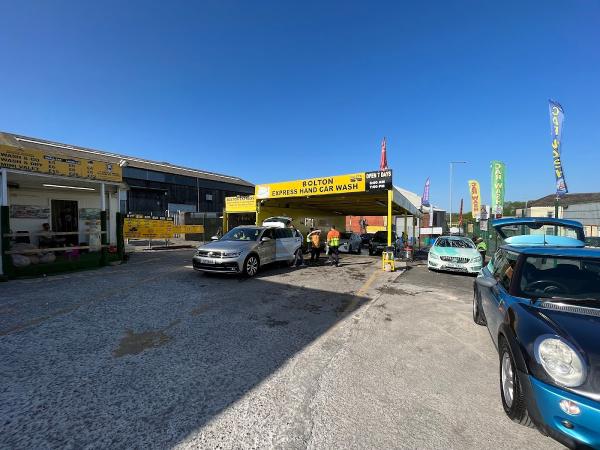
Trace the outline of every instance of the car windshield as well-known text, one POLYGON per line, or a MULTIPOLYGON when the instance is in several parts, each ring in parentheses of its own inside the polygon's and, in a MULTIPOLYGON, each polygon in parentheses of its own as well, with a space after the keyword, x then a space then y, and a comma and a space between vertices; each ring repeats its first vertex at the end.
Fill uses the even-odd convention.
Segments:
POLYGON ((440 247, 462 248, 465 249, 474 249, 475 247, 471 240, 464 239, 456 239, 440 238, 435 244, 435 246, 440 247))
POLYGON ((600 301, 600 259, 580 258, 570 258, 537 256, 528 256, 523 265, 520 283, 521 294, 526 297, 533 298, 551 298, 600 301))
POLYGON ((226 233, 220 240, 225 241, 256 241, 260 234, 261 230, 257 228, 247 228, 242 227, 238 228, 235 228, 226 233))

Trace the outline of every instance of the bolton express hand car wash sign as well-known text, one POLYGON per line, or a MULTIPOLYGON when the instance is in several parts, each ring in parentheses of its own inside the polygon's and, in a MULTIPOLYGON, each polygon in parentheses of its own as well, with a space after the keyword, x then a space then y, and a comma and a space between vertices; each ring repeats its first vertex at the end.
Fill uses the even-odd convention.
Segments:
POLYGON ((324 195, 365 192, 391 189, 392 183, 392 170, 385 171, 365 172, 359 173, 281 182, 277 183, 257 185, 255 189, 257 199, 266 199, 324 195))

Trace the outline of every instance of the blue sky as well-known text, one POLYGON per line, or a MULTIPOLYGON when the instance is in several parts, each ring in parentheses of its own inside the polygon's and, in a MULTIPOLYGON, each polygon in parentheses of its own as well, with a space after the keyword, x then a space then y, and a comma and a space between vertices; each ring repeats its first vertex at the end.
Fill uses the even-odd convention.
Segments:
POLYGON ((480 179, 484 202, 490 201, 489 161, 497 158, 507 163, 507 200, 533 199, 554 192, 547 99, 556 98, 565 108, 563 161, 570 192, 600 191, 597 172, 600 161, 600 1, 533 1, 325 2, 321 1, 99 2, 33 1, 1 2, 0 130, 122 153, 240 176, 256 183, 378 169, 380 138, 388 137, 388 156, 396 184, 419 193, 427 176, 432 178, 431 196, 434 203, 448 207, 449 160, 469 161, 455 171, 454 210, 463 196, 467 200, 467 179, 480 179))

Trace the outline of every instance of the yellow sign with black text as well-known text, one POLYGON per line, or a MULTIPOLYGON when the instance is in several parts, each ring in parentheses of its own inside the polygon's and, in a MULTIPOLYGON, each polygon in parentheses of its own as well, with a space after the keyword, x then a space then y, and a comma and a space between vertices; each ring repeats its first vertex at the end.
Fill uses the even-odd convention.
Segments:
POLYGON ((173 232, 176 234, 199 234, 204 232, 204 226, 202 225, 177 225, 173 226, 173 232))
POLYGON ((125 238, 154 238, 159 239, 172 238, 176 234, 196 234, 204 232, 204 225, 174 225, 172 218, 144 218, 128 217, 124 219, 123 233, 125 238))
POLYGON ((20 149, 4 146, 0 146, 0 167, 5 168, 45 174, 105 181, 118 182, 122 182, 122 171, 120 166, 115 163, 73 157, 45 151, 36 150, 20 149))
POLYGON ((267 199, 308 196, 325 195, 349 193, 365 192, 365 172, 359 173, 318 178, 314 178, 284 182, 258 185, 255 187, 256 199, 267 199))
POLYGON ((225 197, 225 212, 230 213, 256 212, 256 199, 254 195, 247 196, 241 196, 225 197))

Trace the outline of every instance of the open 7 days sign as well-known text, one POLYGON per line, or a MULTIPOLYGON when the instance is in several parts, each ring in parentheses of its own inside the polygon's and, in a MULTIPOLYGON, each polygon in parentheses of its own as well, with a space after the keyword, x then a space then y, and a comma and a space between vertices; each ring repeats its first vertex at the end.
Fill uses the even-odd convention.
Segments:
POLYGON ((392 189, 392 170, 386 170, 382 171, 366 172, 365 176, 366 180, 366 191, 372 191, 387 190, 392 189))

